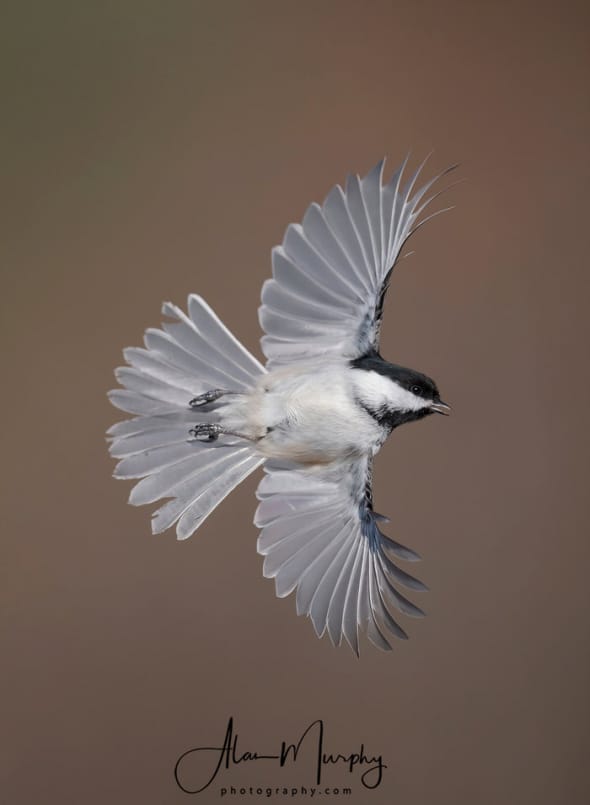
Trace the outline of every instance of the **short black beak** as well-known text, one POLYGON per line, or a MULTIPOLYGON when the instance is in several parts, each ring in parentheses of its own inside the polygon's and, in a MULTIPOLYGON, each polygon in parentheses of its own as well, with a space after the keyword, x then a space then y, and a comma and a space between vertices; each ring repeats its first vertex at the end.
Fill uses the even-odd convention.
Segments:
POLYGON ((448 416, 452 410, 450 406, 446 403, 439 399, 433 402, 430 407, 432 411, 440 414, 448 416))

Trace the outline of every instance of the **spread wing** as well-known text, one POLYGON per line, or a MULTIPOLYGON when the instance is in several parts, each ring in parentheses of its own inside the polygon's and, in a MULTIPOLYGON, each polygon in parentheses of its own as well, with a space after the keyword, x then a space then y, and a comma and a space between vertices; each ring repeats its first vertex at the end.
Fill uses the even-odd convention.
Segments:
POLYGON ((256 494, 260 501, 254 523, 262 529, 258 542, 258 552, 264 556, 264 575, 275 579, 277 596, 284 597, 296 589, 297 613, 310 616, 319 637, 327 630, 333 643, 339 645, 343 636, 358 655, 359 629, 365 630, 368 638, 382 650, 391 650, 392 637, 407 638, 406 634, 393 617, 393 609, 414 617, 425 614, 397 590, 396 584, 415 590, 426 590, 426 586, 394 564, 394 557, 412 561, 419 559, 418 555, 383 534, 378 527, 379 516, 373 511, 371 487, 371 460, 366 458, 313 469, 283 469, 268 463, 256 494))
POLYGON ((421 213, 439 193, 425 198, 433 184, 456 166, 451 167, 414 191, 414 186, 423 164, 406 182, 402 177, 407 160, 396 170, 389 183, 382 184, 384 159, 362 179, 357 175, 349 176, 344 190, 336 184, 320 207, 316 202, 309 207, 301 223, 288 226, 281 246, 275 247, 272 253, 273 278, 264 282, 259 319, 265 334, 260 342, 270 368, 331 353, 350 358, 359 357, 378 345, 383 303, 393 268, 404 244, 413 232, 433 215, 417 223, 421 213))

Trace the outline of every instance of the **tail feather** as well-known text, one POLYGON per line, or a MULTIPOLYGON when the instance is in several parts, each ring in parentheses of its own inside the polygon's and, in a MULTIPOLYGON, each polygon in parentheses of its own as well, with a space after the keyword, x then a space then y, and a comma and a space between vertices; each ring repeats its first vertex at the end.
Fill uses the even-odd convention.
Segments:
POLYGON ((177 535, 179 539, 184 539, 191 535, 218 504, 248 475, 264 460, 252 454, 248 447, 237 451, 233 451, 225 455, 222 460, 217 462, 212 471, 215 477, 205 468, 198 469, 176 487, 174 499, 169 501, 154 513, 152 520, 152 531, 157 534, 167 529, 178 520, 177 535), (193 528, 188 528, 189 520, 193 528))
POLYGON ((125 389, 114 389, 109 392, 108 396, 112 404, 116 407, 126 412, 141 416, 157 416, 174 413, 178 409, 176 405, 159 400, 125 389))
POLYGON ((141 505, 147 503, 151 503, 163 498, 173 498, 182 495, 187 482, 197 489, 198 478, 196 477, 199 472, 213 473, 218 471, 218 463, 230 450, 238 451, 244 447, 227 445, 223 451, 214 452, 210 449, 205 448, 200 453, 163 468, 144 478, 135 485, 130 494, 129 502, 133 505, 141 505))
POLYGON ((207 333, 211 343, 234 363, 246 370, 250 376, 254 377, 266 371, 260 362, 246 350, 246 349, 225 326, 214 312, 200 296, 190 294, 188 302, 189 315, 196 328, 202 333, 207 333))
POLYGON ((197 453, 195 445, 186 438, 182 444, 168 444, 125 457, 118 464, 114 472, 115 477, 124 479, 139 478, 153 474, 161 469, 189 458, 194 458, 197 453))
POLYGON ((163 306, 163 314, 177 319, 176 323, 163 323, 164 330, 171 335, 190 352, 204 357, 211 356, 214 366, 228 372, 229 376, 237 375, 242 378, 247 388, 253 378, 265 371, 261 364, 252 356, 226 327, 201 297, 190 295, 188 303, 190 318, 176 306, 167 302, 163 306))
POLYGON ((111 445, 109 452, 114 458, 121 459, 141 453, 150 450, 168 445, 186 443, 187 439, 186 426, 181 428, 172 425, 167 427, 166 426, 156 429, 147 429, 123 439, 119 439, 111 445))
MULTIPOLYGON (((217 348, 206 336, 198 332, 192 323, 185 318, 178 323, 171 324, 166 321, 163 325, 164 332, 171 337, 184 349, 192 355, 200 356, 207 354, 209 358, 209 365, 218 372, 220 371, 232 379, 234 383, 241 383, 246 389, 251 383, 251 374, 217 348)), ((176 310, 179 317, 184 315, 181 311, 170 305, 164 305, 164 312, 172 316, 176 310)))
POLYGON ((141 370, 130 367, 119 367, 115 372, 116 379, 129 390, 154 399, 184 407, 192 395, 184 388, 171 385, 169 382, 152 377, 154 376, 147 375, 141 370))
POLYGON ((122 443, 122 440, 130 436, 150 430, 156 430, 173 423, 183 424, 185 433, 191 426, 194 421, 194 411, 188 409, 163 416, 145 416, 124 420, 113 425, 107 430, 107 438, 114 440, 116 436, 116 443, 122 443))
MULTIPOLYGON (((247 383, 237 378, 224 368, 217 368, 214 362, 218 356, 209 354, 209 360, 204 359, 201 355, 190 352, 168 333, 158 329, 150 328, 145 332, 144 341, 148 350, 155 352, 158 357, 170 366, 175 367, 195 376, 195 387, 198 391, 203 385, 203 380, 210 384, 218 386, 230 385, 230 387, 247 388, 247 383)), ((203 341, 201 347, 206 346, 203 341)))
POLYGON ((185 539, 189 537, 228 494, 255 469, 261 465, 264 459, 248 451, 248 455, 240 459, 222 476, 216 478, 204 492, 186 508, 178 522, 177 533, 179 539, 185 539))
POLYGON ((147 376, 164 381, 178 388, 185 389, 189 395, 193 392, 195 380, 194 375, 188 373, 178 369, 166 363, 154 353, 142 348, 126 348, 123 352, 126 361, 133 367, 141 371, 147 376))
POLYGON ((184 539, 190 536, 221 501, 264 460, 247 441, 223 436, 216 442, 201 442, 190 438, 189 429, 196 423, 216 422, 224 401, 194 410, 188 404, 195 395, 212 388, 222 388, 232 391, 248 391, 266 369, 244 348, 200 297, 191 295, 188 301, 189 317, 171 303, 164 303, 163 313, 176 321, 164 323, 163 329, 147 329, 144 340, 145 348, 126 348, 123 353, 129 365, 116 370, 116 376, 123 387, 109 392, 111 403, 135 417, 113 425, 108 431, 111 455, 119 460, 114 472, 116 478, 141 478, 131 491, 130 504, 139 505, 170 497, 153 515, 152 529, 155 534, 175 524, 178 538, 184 539))

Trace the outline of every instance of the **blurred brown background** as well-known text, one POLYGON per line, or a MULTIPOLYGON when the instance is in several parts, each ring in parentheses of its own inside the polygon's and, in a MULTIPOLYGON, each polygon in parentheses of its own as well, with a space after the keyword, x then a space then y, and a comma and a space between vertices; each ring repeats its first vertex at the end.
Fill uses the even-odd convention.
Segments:
MULTIPOLYGON (((324 783, 354 788, 348 803, 576 805, 590 801, 589 731, 587 447, 588 133, 588 15, 583 3, 358 2, 144 2, 13 3, 6 8, 2 28, 4 237, 2 313, 3 381, 2 743, 0 800, 3 804, 220 802, 219 785, 313 784, 310 763, 283 771, 259 763, 232 769, 203 795, 191 798, 177 789, 171 773, 177 756, 190 747, 221 742, 228 717, 234 715, 242 748, 268 752, 323 717, 328 750, 381 752, 388 767, 381 787, 370 793, 342 769, 326 769, 324 783), (148 509, 127 506, 129 484, 113 481, 103 433, 120 416, 105 400, 124 346, 140 343, 143 329, 159 322, 162 299, 184 304, 187 292, 199 291, 258 356, 257 309, 261 284, 270 272, 270 251, 286 227, 350 171, 365 172, 385 153, 391 170, 410 148, 416 161, 435 148, 427 174, 459 160, 465 181, 448 195, 457 208, 424 227, 411 245, 417 252, 396 271, 386 310, 383 355, 433 375, 455 414, 398 430, 380 455, 375 478, 376 508, 392 516, 388 530, 425 557, 417 572, 432 589, 418 599, 430 615, 423 621, 402 621, 412 637, 387 656, 366 645, 360 659, 315 637, 310 622, 296 617, 294 599, 276 600, 272 582, 262 578, 253 522, 255 475, 218 509, 194 538, 179 545, 172 533, 151 537, 148 509)), ((250 795, 223 801, 261 801, 250 795)))

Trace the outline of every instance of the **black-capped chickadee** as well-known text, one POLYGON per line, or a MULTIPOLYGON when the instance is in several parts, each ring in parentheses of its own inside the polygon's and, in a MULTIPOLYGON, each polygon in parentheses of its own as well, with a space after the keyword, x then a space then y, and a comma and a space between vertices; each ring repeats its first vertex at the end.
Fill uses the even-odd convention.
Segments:
POLYGON ((392 616, 393 608, 413 617, 424 613, 397 590, 396 583, 417 591, 426 587, 394 563, 394 556, 411 562, 419 556, 380 531, 379 522, 386 519, 372 509, 372 459, 394 428, 434 413, 449 413, 433 380, 421 373, 386 362, 379 354, 379 336, 385 292, 404 243, 422 222, 418 217, 437 194, 424 198, 439 176, 414 191, 419 169, 405 184, 401 182, 407 159, 387 183, 382 184, 383 160, 363 178, 349 176, 345 189, 335 185, 322 205, 311 204, 301 223, 288 226, 283 243, 272 251, 273 278, 264 282, 259 313, 266 367, 253 357, 198 295, 188 296, 188 314, 167 302, 162 311, 174 321, 145 332, 145 347, 123 350, 128 365, 115 371, 122 388, 109 392, 113 405, 135 416, 109 429, 112 455, 120 460, 113 475, 119 478, 142 478, 131 491, 129 502, 138 505, 169 498, 153 515, 152 529, 155 534, 175 524, 178 539, 188 538, 232 489, 262 464, 266 473, 256 492, 260 502, 253 522, 261 529, 257 549, 264 557, 264 575, 275 579, 277 596, 283 597, 296 590, 297 613, 309 615, 319 637, 327 630, 335 645, 344 637, 358 655, 360 628, 380 649, 391 649, 391 636, 408 637, 392 616))

